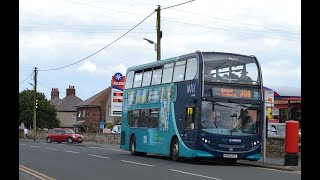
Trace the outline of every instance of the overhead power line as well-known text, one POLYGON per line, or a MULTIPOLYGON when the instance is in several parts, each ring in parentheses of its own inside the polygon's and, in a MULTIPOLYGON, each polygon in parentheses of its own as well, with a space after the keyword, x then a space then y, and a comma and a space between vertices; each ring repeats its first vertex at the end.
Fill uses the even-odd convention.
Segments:
POLYGON ((102 48, 94 53, 80 60, 65 66, 60 67, 56 68, 49 69, 45 70, 37 70, 40 71, 48 71, 57 70, 68 67, 83 61, 91 57, 100 52, 114 43, 123 37, 138 26, 147 19, 153 14, 154 14, 155 11, 152 12, 152 13, 145 18, 132 28, 118 38, 106 46, 102 48))
POLYGON ((224 21, 240 24, 250 26, 258 27, 271 30, 276 31, 281 31, 294 34, 301 34, 298 32, 294 32, 286 30, 273 28, 268 27, 260 25, 250 23, 246 23, 233 20, 217 17, 204 15, 197 13, 187 11, 183 10, 175 9, 171 9, 173 10, 182 12, 196 15, 200 16, 205 17, 216 19, 223 21, 224 21))
POLYGON ((26 81, 29 77, 33 75, 34 71, 28 76, 28 77, 21 82, 20 81, 19 85, 26 81))
POLYGON ((291 41, 296 41, 296 39, 286 39, 274 37, 270 36, 262 35, 251 33, 250 34, 247 30, 231 29, 221 28, 208 26, 204 26, 200 24, 195 24, 183 22, 176 21, 164 20, 168 23, 175 23, 182 24, 199 28, 203 28, 219 30, 226 31, 232 31, 245 34, 261 37, 265 37, 275 39, 279 39, 291 41))
POLYGON ((172 8, 178 6, 188 3, 195 1, 196 0, 192 0, 185 2, 171 6, 160 9, 162 10, 172 8))

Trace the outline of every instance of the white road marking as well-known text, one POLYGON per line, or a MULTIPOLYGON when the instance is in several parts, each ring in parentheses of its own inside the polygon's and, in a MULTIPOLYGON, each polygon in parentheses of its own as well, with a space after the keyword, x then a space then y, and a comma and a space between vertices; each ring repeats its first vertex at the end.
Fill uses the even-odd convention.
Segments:
POLYGON ((33 147, 40 148, 40 146, 32 146, 32 145, 29 147, 33 147))
POLYGON ((109 148, 93 147, 89 147, 89 148, 100 149, 110 150, 122 152, 127 152, 127 151, 115 149, 109 148))
POLYGON ((191 173, 186 172, 173 169, 169 169, 172 171, 173 171, 186 174, 190 175, 197 176, 205 178, 217 180, 221 180, 222 179, 207 176, 197 174, 191 173))
POLYGON ((300 174, 301 176, 301 171, 289 171, 283 170, 273 169, 261 167, 255 167, 255 168, 267 170, 275 171, 288 173, 295 174, 300 174))
POLYGON ((59 149, 49 148, 44 148, 47 149, 53 150, 57 150, 59 149))
POLYGON ((81 152, 70 151, 64 150, 62 151, 73 153, 79 153, 81 152))
POLYGON ((154 167, 154 165, 145 164, 136 162, 128 161, 124 160, 120 160, 124 162, 131 163, 141 165, 152 167, 154 167))
POLYGON ((87 154, 90 156, 101 158, 110 159, 109 157, 100 156, 91 154, 87 154))
POLYGON ((25 144, 19 144, 22 145, 27 145, 25 144))

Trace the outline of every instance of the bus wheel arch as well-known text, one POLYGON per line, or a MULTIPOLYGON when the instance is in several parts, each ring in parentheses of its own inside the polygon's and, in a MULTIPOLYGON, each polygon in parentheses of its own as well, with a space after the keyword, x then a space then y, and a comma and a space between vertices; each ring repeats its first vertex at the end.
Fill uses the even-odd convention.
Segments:
POLYGON ((173 136, 171 141, 170 148, 170 155, 172 160, 177 162, 178 161, 182 158, 179 158, 179 150, 180 152, 179 142, 177 136, 175 136, 177 135, 173 136))

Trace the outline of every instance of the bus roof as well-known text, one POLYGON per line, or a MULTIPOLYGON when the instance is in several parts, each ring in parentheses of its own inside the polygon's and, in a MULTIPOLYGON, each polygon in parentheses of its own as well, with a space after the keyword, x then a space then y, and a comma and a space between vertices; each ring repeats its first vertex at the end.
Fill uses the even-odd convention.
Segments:
POLYGON ((177 61, 179 58, 183 57, 187 57, 192 55, 196 55, 197 56, 201 54, 199 53, 206 54, 212 53, 221 54, 226 54, 240 56, 251 58, 255 58, 255 56, 251 55, 250 56, 246 55, 232 53, 226 52, 217 52, 213 51, 209 52, 210 51, 202 52, 198 50, 198 51, 192 53, 186 54, 183 55, 170 58, 157 61, 144 64, 131 67, 127 69, 127 72, 135 70, 139 70, 142 69, 156 66, 168 63, 177 61))

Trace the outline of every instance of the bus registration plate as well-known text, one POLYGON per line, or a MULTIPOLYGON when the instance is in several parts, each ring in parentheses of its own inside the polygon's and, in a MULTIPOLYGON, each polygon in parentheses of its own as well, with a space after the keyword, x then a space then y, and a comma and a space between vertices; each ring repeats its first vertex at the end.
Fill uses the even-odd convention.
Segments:
POLYGON ((226 158, 237 158, 237 154, 223 154, 223 157, 226 158))

